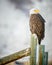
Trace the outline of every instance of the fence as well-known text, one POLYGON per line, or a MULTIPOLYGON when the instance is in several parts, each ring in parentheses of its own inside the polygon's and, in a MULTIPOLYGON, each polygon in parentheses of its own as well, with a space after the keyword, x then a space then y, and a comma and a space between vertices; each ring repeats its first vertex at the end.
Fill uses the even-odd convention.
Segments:
POLYGON ((25 49, 23 50, 10 55, 2 58, 0 60, 0 65, 5 65, 6 64, 14 61, 22 58, 28 56, 30 56, 30 65, 38 65, 36 64, 41 65, 48 65, 48 52, 45 52, 45 45, 39 45, 39 59, 38 57, 39 60, 37 64, 36 59, 37 55, 36 57, 37 53, 36 54, 37 50, 37 39, 35 39, 34 35, 31 35, 31 43, 30 48, 25 49))

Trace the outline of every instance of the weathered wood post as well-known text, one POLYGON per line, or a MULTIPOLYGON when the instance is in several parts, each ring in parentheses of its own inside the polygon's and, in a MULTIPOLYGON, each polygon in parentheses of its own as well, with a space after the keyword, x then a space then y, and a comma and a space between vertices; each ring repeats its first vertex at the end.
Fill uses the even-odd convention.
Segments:
POLYGON ((36 65, 36 54, 37 42, 37 37, 36 39, 33 33, 31 36, 31 46, 30 44, 31 48, 30 60, 30 65, 36 65))
POLYGON ((45 50, 45 46, 44 45, 40 45, 39 48, 39 65, 43 65, 43 58, 45 50))
POLYGON ((48 65, 48 52, 45 52, 44 54, 43 61, 43 65, 48 65))
POLYGON ((19 59, 30 55, 30 48, 26 48, 28 49, 25 49, 15 53, 8 56, 4 57, 0 59, 0 65, 4 65, 8 63, 12 62, 19 59))
POLYGON ((39 65, 48 65, 48 52, 45 52, 45 45, 40 45, 39 50, 39 65))

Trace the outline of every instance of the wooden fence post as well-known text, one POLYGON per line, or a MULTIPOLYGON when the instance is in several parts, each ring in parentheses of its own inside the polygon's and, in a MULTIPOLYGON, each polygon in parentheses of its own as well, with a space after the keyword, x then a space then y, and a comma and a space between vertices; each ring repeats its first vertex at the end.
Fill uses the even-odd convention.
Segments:
POLYGON ((26 48, 28 49, 25 49, 15 53, 8 56, 4 57, 0 59, 0 65, 4 65, 14 61, 22 58, 30 55, 30 48, 26 48))
POLYGON ((43 65, 48 65, 48 52, 45 52, 43 58, 43 65))
POLYGON ((30 44, 31 48, 30 60, 30 65, 36 65, 36 54, 37 42, 37 38, 35 38, 35 37, 32 33, 31 38, 31 46, 30 44))
POLYGON ((43 65, 43 58, 45 50, 45 45, 40 45, 39 48, 39 65, 43 65))

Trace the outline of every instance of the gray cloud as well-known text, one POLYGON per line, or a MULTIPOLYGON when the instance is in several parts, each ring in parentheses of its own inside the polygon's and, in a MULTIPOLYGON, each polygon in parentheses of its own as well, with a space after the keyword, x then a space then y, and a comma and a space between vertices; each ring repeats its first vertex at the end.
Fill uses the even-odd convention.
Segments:
POLYGON ((28 15, 30 7, 31 8, 32 8, 33 2, 30 0, 10 0, 10 3, 15 5, 15 8, 18 9, 22 10, 26 15, 28 15))

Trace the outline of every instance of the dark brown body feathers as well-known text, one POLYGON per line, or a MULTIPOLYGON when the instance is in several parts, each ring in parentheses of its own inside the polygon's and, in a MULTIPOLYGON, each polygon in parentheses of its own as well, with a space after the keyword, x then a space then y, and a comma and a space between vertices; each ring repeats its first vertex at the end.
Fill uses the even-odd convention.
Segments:
POLYGON ((30 30, 33 35, 35 33, 37 35, 39 44, 40 44, 42 39, 44 38, 45 26, 45 21, 41 15, 39 14, 31 14, 30 19, 30 23, 29 21, 30 26, 30 30))

